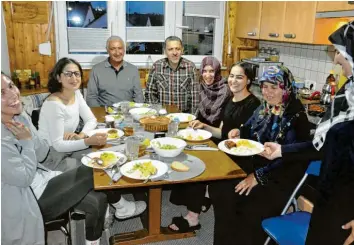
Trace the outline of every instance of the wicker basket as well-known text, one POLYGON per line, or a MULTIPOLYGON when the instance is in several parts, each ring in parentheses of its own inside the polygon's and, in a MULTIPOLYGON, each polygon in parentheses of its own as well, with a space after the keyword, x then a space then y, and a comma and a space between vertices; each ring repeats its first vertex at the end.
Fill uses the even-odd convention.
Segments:
POLYGON ((146 117, 141 119, 140 122, 144 127, 145 132, 146 131, 153 132, 167 131, 168 129, 168 124, 170 123, 170 119, 168 117, 162 116, 153 116, 151 117, 146 117))

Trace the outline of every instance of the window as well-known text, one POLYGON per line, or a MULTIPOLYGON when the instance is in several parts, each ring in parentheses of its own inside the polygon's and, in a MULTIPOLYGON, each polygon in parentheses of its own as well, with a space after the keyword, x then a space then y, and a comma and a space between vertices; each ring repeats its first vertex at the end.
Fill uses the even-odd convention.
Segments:
POLYGON ((125 60, 141 67, 145 67, 149 56, 155 61, 164 57, 163 42, 168 36, 175 35, 182 39, 184 46, 184 56, 198 65, 206 55, 213 55, 221 61, 222 57, 222 46, 224 15, 224 2, 170 1, 72 1, 63 2, 55 1, 55 20, 57 51, 57 59, 64 57, 70 57, 79 61, 84 68, 90 68, 107 57, 106 46, 106 39, 112 35, 118 35, 125 41, 126 47, 125 60))

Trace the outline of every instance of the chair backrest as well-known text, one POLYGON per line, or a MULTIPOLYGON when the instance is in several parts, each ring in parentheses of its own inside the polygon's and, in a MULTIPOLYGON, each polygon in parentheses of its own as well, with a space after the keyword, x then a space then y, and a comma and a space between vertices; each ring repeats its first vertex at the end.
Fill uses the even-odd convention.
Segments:
POLYGON ((311 161, 303 177, 300 181, 298 185, 296 187, 289 199, 281 214, 282 215, 284 215, 286 213, 290 206, 294 198, 299 190, 306 180, 309 174, 310 175, 319 176, 321 165, 321 161, 311 161))

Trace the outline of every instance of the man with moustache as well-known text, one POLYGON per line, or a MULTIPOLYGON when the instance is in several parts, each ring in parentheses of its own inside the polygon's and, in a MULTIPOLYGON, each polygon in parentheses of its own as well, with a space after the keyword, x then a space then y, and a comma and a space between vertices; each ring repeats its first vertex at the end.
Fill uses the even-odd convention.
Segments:
POLYGON ((112 36, 107 39, 106 47, 109 57, 105 60, 95 65, 92 69, 88 83, 87 98, 87 104, 91 107, 111 106, 115 103, 122 101, 128 101, 143 102, 144 99, 140 82, 140 78, 138 70, 136 66, 123 60, 125 52, 125 45, 123 40, 118 36, 112 36))
POLYGON ((181 112, 195 113, 196 111, 199 100, 199 87, 197 71, 194 63, 182 57, 183 51, 183 47, 181 39, 175 36, 170 36, 165 41, 165 53, 167 57, 159 60, 154 63, 149 75, 146 87, 145 99, 147 103, 160 103, 166 105, 177 105, 181 112))

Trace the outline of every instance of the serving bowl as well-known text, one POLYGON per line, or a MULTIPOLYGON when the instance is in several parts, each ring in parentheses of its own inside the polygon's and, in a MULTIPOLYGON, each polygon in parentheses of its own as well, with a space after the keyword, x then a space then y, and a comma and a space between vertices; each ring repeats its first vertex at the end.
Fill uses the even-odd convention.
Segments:
POLYGON ((151 146, 158 155, 162 157, 175 157, 177 156, 183 151, 187 144, 184 140, 176 138, 168 137, 161 137, 163 138, 158 138, 151 140, 151 146), (161 149, 162 145, 163 147, 165 145, 172 145, 176 146, 176 149, 161 149))

